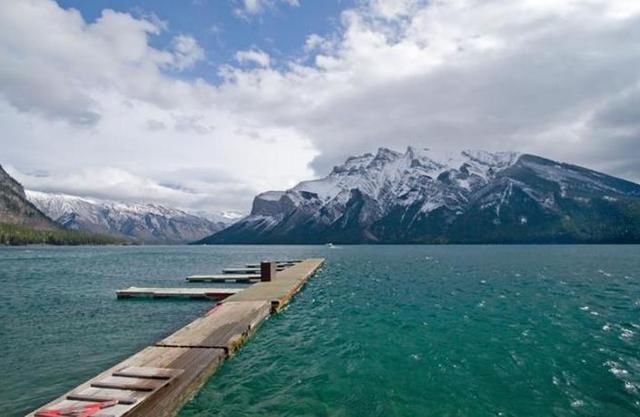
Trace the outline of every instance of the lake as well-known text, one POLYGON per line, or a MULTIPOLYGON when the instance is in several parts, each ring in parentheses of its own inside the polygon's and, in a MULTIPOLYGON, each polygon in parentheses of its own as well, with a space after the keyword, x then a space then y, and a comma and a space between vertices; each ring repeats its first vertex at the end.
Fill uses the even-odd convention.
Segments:
POLYGON ((130 286, 183 286, 186 275, 213 273, 227 266, 271 258, 325 257, 328 261, 282 314, 270 318, 242 350, 224 366, 181 411, 180 417, 245 416, 636 416, 640 415, 640 246, 476 246, 271 246, 28 247, 0 248, 0 368, 3 374, 0 396, 0 416, 20 416, 181 327, 211 307, 208 301, 116 300, 115 290, 130 286))

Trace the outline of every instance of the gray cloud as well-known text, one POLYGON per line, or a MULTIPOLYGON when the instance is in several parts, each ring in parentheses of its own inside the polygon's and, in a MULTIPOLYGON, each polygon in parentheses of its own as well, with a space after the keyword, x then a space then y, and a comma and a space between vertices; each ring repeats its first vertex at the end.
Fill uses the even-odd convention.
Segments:
POLYGON ((166 129, 167 127, 165 123, 161 121, 155 120, 147 120, 146 125, 147 128, 151 131, 161 131, 166 129))
POLYGON ((191 132, 196 133, 200 135, 206 135, 212 132, 215 128, 215 126, 210 124, 206 124, 203 116, 193 115, 174 115, 175 126, 174 126, 175 130, 183 132, 191 132))
POLYGON ((198 211, 214 213, 222 208, 244 212, 256 190, 246 186, 239 179, 231 177, 225 172, 203 169, 188 169, 154 173, 152 178, 139 176, 116 168, 96 168, 53 175, 46 173, 24 173, 8 165, 7 171, 28 188, 46 192, 59 193, 128 202, 150 202, 166 204, 195 212, 198 211))

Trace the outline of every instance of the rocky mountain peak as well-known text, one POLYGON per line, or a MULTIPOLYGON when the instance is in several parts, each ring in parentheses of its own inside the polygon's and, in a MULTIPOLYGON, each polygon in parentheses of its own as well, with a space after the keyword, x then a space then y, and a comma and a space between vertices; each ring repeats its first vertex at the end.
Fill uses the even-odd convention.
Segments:
POLYGON ((257 196, 250 216, 205 240, 209 243, 318 243, 325 241, 344 242, 478 242, 587 241, 640 239, 640 185, 583 168, 517 152, 491 152, 480 150, 466 150, 455 153, 438 153, 428 149, 409 146, 403 154, 383 147, 374 154, 367 153, 349 158, 326 177, 301 183, 286 191, 264 193, 257 196), (599 234, 593 231, 592 219, 600 219, 599 234))

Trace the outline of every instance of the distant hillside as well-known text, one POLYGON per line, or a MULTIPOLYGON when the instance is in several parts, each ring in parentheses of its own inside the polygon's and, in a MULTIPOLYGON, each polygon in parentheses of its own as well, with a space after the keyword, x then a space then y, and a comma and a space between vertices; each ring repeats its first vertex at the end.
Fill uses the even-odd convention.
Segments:
POLYGON ((40 210, 66 229, 111 235, 137 242, 156 244, 175 244, 191 242, 210 235, 223 229, 239 217, 230 213, 221 213, 212 220, 206 217, 163 205, 144 203, 129 203, 105 200, 62 194, 47 193, 27 190, 26 195, 40 210))
POLYGON ((511 152, 493 153, 482 151, 466 151, 450 154, 439 154, 429 150, 409 147, 405 154, 382 148, 375 152, 349 158, 324 178, 301 183, 289 190, 264 192, 255 198, 250 216, 200 242, 209 244, 220 243, 558 243, 640 243, 640 185, 584 168, 531 155, 511 152))
POLYGON ((55 230, 37 229, 25 226, 0 223, 0 245, 16 245, 37 244, 60 245, 93 245, 120 244, 127 243, 122 239, 116 237, 65 230, 55 230))
POLYGON ((11 245, 34 244, 76 245, 83 244, 108 244, 123 243, 123 240, 111 237, 65 230, 42 212, 26 198, 25 192, 21 184, 14 179, 0 166, 0 245, 6 244, 11 245))
POLYGON ((0 222, 5 224, 23 226, 39 230, 60 230, 59 226, 42 212, 26 198, 25 192, 21 184, 14 179, 0 166, 0 222))

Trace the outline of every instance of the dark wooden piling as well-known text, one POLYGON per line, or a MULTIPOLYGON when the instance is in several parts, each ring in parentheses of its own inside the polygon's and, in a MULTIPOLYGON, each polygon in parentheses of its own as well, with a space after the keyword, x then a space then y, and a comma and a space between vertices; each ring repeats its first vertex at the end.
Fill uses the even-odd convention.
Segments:
POLYGON ((277 263, 268 261, 264 261, 260 263, 261 273, 261 282, 267 282, 271 281, 275 278, 277 271, 277 263))

